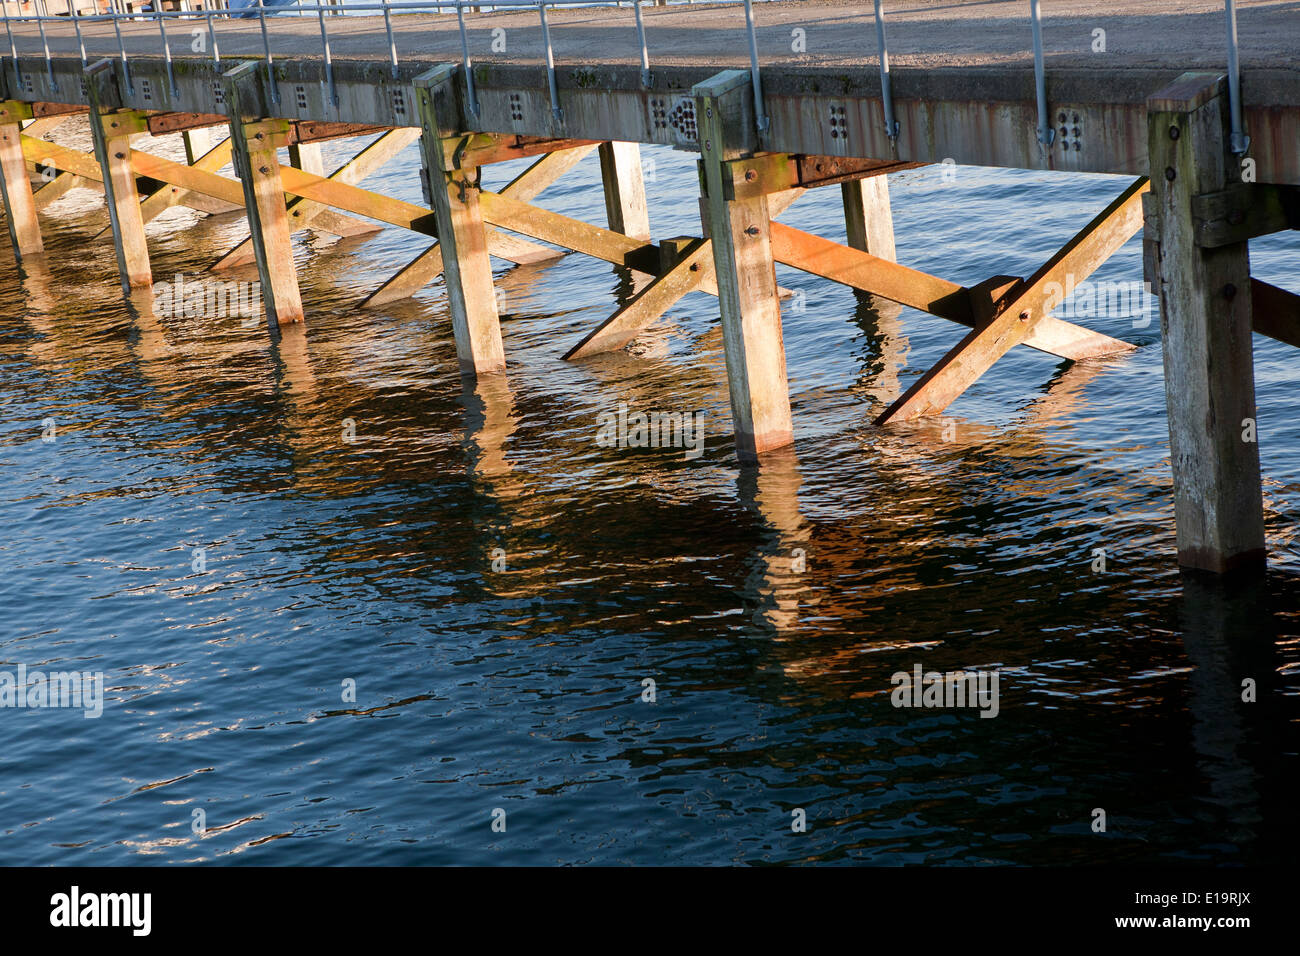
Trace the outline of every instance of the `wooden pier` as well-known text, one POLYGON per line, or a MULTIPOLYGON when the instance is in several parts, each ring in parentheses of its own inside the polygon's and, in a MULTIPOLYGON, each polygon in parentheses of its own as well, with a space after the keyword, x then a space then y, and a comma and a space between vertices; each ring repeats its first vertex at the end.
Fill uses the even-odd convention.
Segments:
MULTIPOLYGON (((1262 56, 1243 52, 1239 75, 1224 69, 1222 5, 1178 15, 1156 2, 1171 49, 1133 47, 1089 60, 1090 23, 1116 23, 1124 16, 1104 9, 1049 20, 1047 55, 1036 58, 995 30, 993 49, 917 54, 925 39, 983 17, 1024 16, 1023 4, 937 4, 923 0, 898 21, 911 41, 886 75, 875 52, 871 11, 831 3, 757 4, 757 38, 805 35, 806 57, 758 52, 748 60, 736 7, 645 8, 646 35, 674 52, 652 63, 637 57, 628 8, 552 12, 547 33, 525 12, 482 14, 461 34, 456 14, 398 17, 403 55, 390 51, 381 17, 335 17, 330 55, 322 57, 316 17, 258 20, 170 21, 176 48, 163 53, 158 23, 86 21, 74 39, 67 23, 10 21, 16 42, 0 64, 0 179, 13 250, 20 262, 42 254, 41 210, 76 185, 103 189, 123 290, 150 287, 154 271, 144 225, 177 203, 205 212, 245 211, 250 236, 213 265, 214 270, 255 262, 271 326, 305 321, 291 249, 291 234, 305 228, 356 237, 390 224, 428 238, 428 247, 360 304, 377 308, 439 279, 445 284, 461 369, 470 378, 500 373, 506 366, 490 260, 530 263, 572 251, 624 267, 640 278, 639 291, 565 354, 574 361, 624 347, 682 297, 697 290, 718 297, 738 455, 752 463, 793 442, 776 262, 948 319, 968 331, 877 419, 880 426, 942 412, 1003 355, 1020 344, 1075 362, 1124 353, 1132 345, 1052 316, 1061 288, 1081 282, 1142 229, 1147 276, 1160 301, 1180 564, 1215 573, 1264 568, 1265 546, 1253 385, 1252 331, 1300 346, 1300 296, 1250 277, 1248 240, 1300 224, 1300 23, 1286 2, 1251 5, 1247 37, 1291 26, 1262 56), (1030 276, 995 275, 969 288, 896 262, 886 173, 941 162, 1125 174, 1133 178, 1108 207, 1030 276), (658 144, 699 153, 700 234, 654 240, 641 177, 639 144, 658 144), (608 221, 604 227, 543 209, 531 200, 591 152, 599 152, 608 221), (848 239, 845 245, 781 224, 776 218, 810 188, 840 189, 848 239), (426 203, 408 203, 360 187, 359 182, 419 138, 426 203), (40 138, 68 117, 87 114, 95 148, 87 154, 40 138), (528 156, 533 164, 499 193, 481 187, 481 167, 528 156), (188 161, 170 161, 136 147, 140 137, 184 132, 188 161), (365 138, 353 159, 327 174, 317 144, 345 137, 365 138), (220 54, 190 52, 190 27, 220 40, 220 54), (513 54, 492 57, 488 38, 507 29, 513 54), (483 52, 468 68, 460 40, 468 35, 483 52), (725 47, 713 34, 723 15, 736 24, 725 47), (210 127, 229 127, 230 138, 210 146, 210 127), (1056 49, 1067 22, 1073 47, 1056 49)), ((1014 224, 990 224, 998 242, 1014 242, 1014 224)))

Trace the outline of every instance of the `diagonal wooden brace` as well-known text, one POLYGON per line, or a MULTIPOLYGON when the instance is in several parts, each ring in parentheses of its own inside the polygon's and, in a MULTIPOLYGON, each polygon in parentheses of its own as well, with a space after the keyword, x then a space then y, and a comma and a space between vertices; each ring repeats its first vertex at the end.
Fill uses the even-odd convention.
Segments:
POLYGON ((1064 287, 1088 277, 1142 227, 1142 196, 1150 187, 1144 177, 1134 182, 1030 278, 1024 286, 995 306, 993 318, 981 322, 877 419, 876 424, 904 421, 943 411, 1013 346, 1026 341, 1056 303, 1049 296, 1048 287, 1055 284, 1064 287))
MULTIPOLYGON (((979 287, 972 289, 775 222, 771 226, 771 240, 775 261, 970 327, 974 326, 981 307, 987 303, 979 301, 979 287)), ((1072 361, 1133 350, 1129 343, 1049 316, 1040 320, 1022 344, 1072 361)))

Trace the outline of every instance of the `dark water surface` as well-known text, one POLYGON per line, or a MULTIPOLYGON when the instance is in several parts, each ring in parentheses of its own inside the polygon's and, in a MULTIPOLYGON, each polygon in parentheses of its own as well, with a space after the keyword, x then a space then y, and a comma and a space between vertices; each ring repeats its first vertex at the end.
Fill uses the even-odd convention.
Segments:
MULTIPOLYGON (((789 270, 785 326, 797 450, 759 472, 736 467, 715 299, 691 295, 630 351, 572 364, 559 356, 614 309, 628 282, 611 267, 579 256, 499 272, 508 375, 463 388, 441 285, 373 313, 355 304, 427 243, 392 229, 364 243, 302 233, 294 243, 309 322, 278 341, 236 319, 159 317, 145 296, 123 303, 101 200, 82 190, 60 202, 46 221, 49 266, 24 275, 0 252, 0 613, 0 666, 103 671, 108 692, 102 719, 71 710, 0 710, 0 863, 227 862, 270 864, 736 862, 988 863, 1295 860, 1300 608, 1300 446, 1295 351, 1257 336, 1255 365, 1272 577, 1266 586, 1225 592, 1177 573, 1157 314, 1111 314, 1080 321, 1142 346, 1130 356, 1068 367, 1026 348, 1013 351, 953 406, 947 442, 943 420, 879 429, 870 420, 961 336, 961 328, 789 270), (919 663, 927 670, 1000 669, 1000 714, 891 707, 890 675, 919 663), (707 413, 706 450, 598 448, 597 417, 623 401, 634 410, 707 413), (1242 678, 1258 681, 1259 702, 1240 702, 1242 678), (793 809, 806 810, 808 832, 791 832, 793 809), (1091 832, 1094 807, 1107 811, 1107 832, 1091 832), (506 833, 491 831, 493 809, 507 811, 506 833)), ((900 261, 968 284, 998 273, 1028 274, 1125 186, 1122 179, 960 167, 952 183, 936 167, 891 176, 900 261)), ((194 277, 241 237, 241 219, 171 211, 148 228, 155 275, 194 277)), ((655 236, 699 233, 693 157, 647 148, 655 236)), ((538 201, 573 216, 604 222, 594 155, 538 201)), ((1295 290, 1300 261, 1294 237, 1253 243, 1255 274, 1295 290)), ((838 189, 805 196, 783 221, 842 239, 838 189)), ((420 202, 415 148, 366 185, 420 202)), ((1096 278, 1141 282, 1140 239, 1133 239, 1096 278)), ((518 169, 494 168, 487 183, 502 184, 518 169)))

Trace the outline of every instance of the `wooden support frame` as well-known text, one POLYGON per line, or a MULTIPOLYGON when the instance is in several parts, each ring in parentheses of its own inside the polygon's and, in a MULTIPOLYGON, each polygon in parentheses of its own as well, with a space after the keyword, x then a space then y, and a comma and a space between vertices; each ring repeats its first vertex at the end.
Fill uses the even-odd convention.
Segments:
POLYGON ((1057 304, 1048 294, 1049 286, 1065 287, 1089 276, 1142 227, 1142 196, 1150 186, 1145 178, 1135 181, 1022 285, 1014 286, 989 304, 986 316, 977 316, 977 326, 876 419, 878 426, 941 412, 1013 346, 1026 341, 1057 304))
POLYGON ((303 322, 304 314, 292 252, 291 237, 277 157, 278 134, 285 132, 285 121, 260 120, 261 109, 257 102, 258 63, 248 62, 222 75, 226 101, 230 108, 233 157, 240 179, 268 321, 277 326, 303 322))
POLYGON ((123 292, 129 295, 133 288, 146 288, 152 285, 151 269, 130 147, 131 134, 145 131, 145 114, 135 111, 112 111, 115 66, 113 61, 102 60, 86 70, 86 86, 91 103, 90 124, 97 162, 100 168, 123 292))
MULTIPOLYGON (((707 285, 716 286, 711 239, 690 239, 662 273, 604 322, 591 331, 563 357, 568 360, 575 360, 622 348, 688 293, 701 290, 707 285)), ((804 192, 800 189, 792 189, 769 197, 769 216, 777 216, 786 209, 804 192)))
MULTIPOLYGON (((420 135, 419 129, 397 128, 385 132, 330 175, 329 180, 350 185, 356 185, 392 159, 420 135)), ((382 227, 343 215, 318 202, 296 197, 290 200, 287 209, 291 226, 295 230, 311 227, 327 226, 329 231, 339 235, 360 235, 377 231, 382 227)), ((246 264, 254 259, 251 239, 246 239, 210 267, 216 271, 246 264)), ((291 159, 295 151, 310 147, 304 145, 290 145, 291 159)), ((313 173, 317 170, 299 166, 304 171, 313 173)))
MULTIPOLYGON (((523 201, 533 198, 575 166, 595 149, 595 145, 585 144, 563 148, 544 155, 502 189, 501 195, 523 201)), ((441 248, 435 243, 393 276, 361 303, 362 307, 374 308, 410 297, 443 272, 441 248)), ((564 253, 518 239, 511 247, 505 247, 510 237, 488 227, 489 253, 500 256, 502 251, 510 252, 509 259, 518 263, 548 261, 559 257, 564 253)))
POLYGON ((1153 177, 1151 210, 1156 216, 1158 235, 1149 251, 1160 300, 1163 354, 1179 565, 1218 574, 1244 570, 1262 572, 1266 558, 1254 384, 1252 326, 1256 321, 1247 242, 1242 236, 1220 236, 1221 243, 1208 248, 1197 241, 1197 197, 1237 191, 1241 164, 1230 150, 1230 112, 1225 78, 1211 74, 1188 73, 1147 100, 1148 151, 1153 177))
POLYGON ((505 369, 505 361, 488 245, 480 202, 479 171, 472 165, 452 165, 443 151, 439 131, 454 125, 460 113, 453 81, 459 68, 443 65, 415 78, 417 107, 423 131, 421 139, 443 267, 459 363, 463 374, 477 376, 505 369))

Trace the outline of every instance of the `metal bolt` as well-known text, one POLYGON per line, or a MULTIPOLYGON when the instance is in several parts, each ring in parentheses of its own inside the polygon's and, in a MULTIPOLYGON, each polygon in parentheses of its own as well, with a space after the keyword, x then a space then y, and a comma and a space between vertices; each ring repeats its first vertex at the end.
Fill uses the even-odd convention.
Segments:
POLYGON ((1181 134, 1180 128, 1175 125, 1169 128, 1168 133, 1170 140, 1177 140, 1181 134))
POLYGON ((757 178, 757 174, 755 170, 751 169, 747 169, 744 174, 744 178, 746 182, 754 182, 757 178))
POLYGON ((258 140, 263 140, 265 134, 262 132, 257 132, 254 137, 258 140))
POLYGON ((1172 182, 1176 179, 1177 173, 1173 167, 1167 167, 1164 174, 1167 181, 1172 182))
POLYGON ((706 108, 706 117, 708 118, 712 118, 713 114, 713 112, 711 108, 706 108))
POLYGON ((125 158, 125 154, 119 151, 114 154, 116 159, 120 160, 125 158))
POLYGON ((745 231, 746 234, 752 237, 757 237, 760 232, 759 227, 752 225, 746 228, 745 231))
POLYGON ((1024 322, 1029 320, 1030 316, 1030 312, 1027 310, 1020 312, 1018 317, 1020 321, 1024 322))
POLYGON ((1229 300, 1233 299, 1237 293, 1237 289, 1235 285, 1231 283, 1227 283, 1222 290, 1225 298, 1229 300))
POLYGON ((706 140, 704 145, 705 151, 711 151, 711 140, 706 140))
POLYGON ((259 172, 264 175, 269 174, 269 167, 264 165, 259 168, 259 172))

